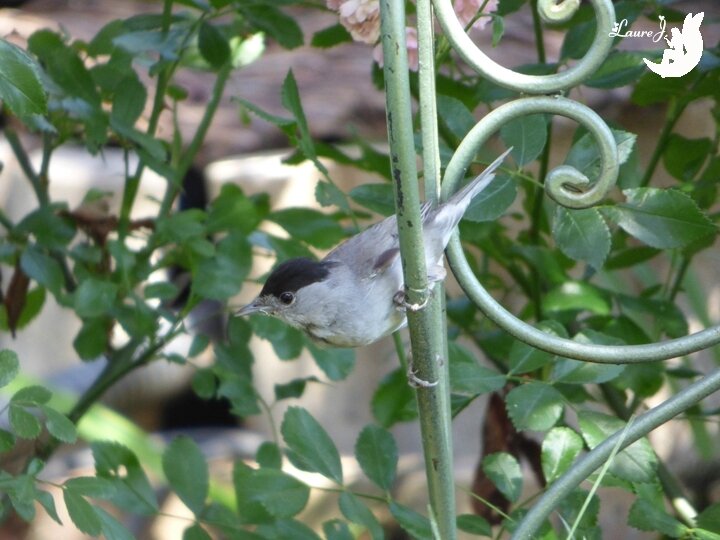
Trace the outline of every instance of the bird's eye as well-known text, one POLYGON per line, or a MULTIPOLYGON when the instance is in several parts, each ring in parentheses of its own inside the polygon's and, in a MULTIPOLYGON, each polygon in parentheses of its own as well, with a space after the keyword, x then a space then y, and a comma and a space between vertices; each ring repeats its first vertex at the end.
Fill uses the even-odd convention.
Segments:
POLYGON ((295 300, 295 295, 291 292, 284 292, 280 294, 279 298, 282 304, 289 305, 295 300))

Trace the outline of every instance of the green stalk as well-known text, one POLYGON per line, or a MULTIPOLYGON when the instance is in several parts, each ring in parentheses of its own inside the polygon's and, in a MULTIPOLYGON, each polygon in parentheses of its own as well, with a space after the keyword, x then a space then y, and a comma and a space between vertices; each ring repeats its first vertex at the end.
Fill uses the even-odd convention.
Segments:
POLYGON ((640 187, 644 187, 648 186, 664 152, 673 129, 683 112, 687 103, 679 103, 676 97, 670 99, 666 116, 665 121, 659 136, 658 141, 654 150, 642 179, 640 183, 640 187))
MULTIPOLYGON (((134 174, 126 179, 121 204, 118 231, 121 239, 127 234, 130 220, 130 215, 139 187, 141 178, 146 164, 140 159, 134 174)), ((158 126, 160 116, 164 108, 164 102, 167 86, 177 65, 177 62, 162 69, 159 74, 146 134, 154 137, 158 126)), ((169 31, 171 23, 173 0, 163 0, 162 29, 164 34, 169 31)))
POLYGON ((177 167, 175 177, 168 186, 161 204, 159 217, 167 215, 171 209, 175 199, 182 187, 182 180, 192 165, 194 160, 204 141, 212 121, 221 101, 226 84, 233 69, 232 64, 228 61, 218 72, 212 92, 211 98, 206 107, 204 114, 188 147, 183 154, 177 167))
MULTIPOLYGON (((5 137, 9 144, 23 172, 29 181, 41 207, 46 207, 49 203, 49 198, 46 185, 43 182, 40 176, 35 170, 26 151, 25 150, 15 130, 10 127, 5 127, 4 131, 5 137)), ((42 158, 45 163, 45 151, 42 158)))
MULTIPOLYGON (((451 426, 448 385, 446 376, 447 358, 444 342, 440 294, 443 290, 438 287, 431 293, 428 284, 425 260, 414 144, 407 53, 405 38, 405 8, 403 0, 382 0, 380 4, 388 130, 393 178, 395 185, 395 203, 407 302, 411 305, 425 305, 431 294, 437 298, 418 310, 407 310, 415 377, 429 384, 418 387, 417 397, 431 508, 442 540, 456 539, 454 484, 453 480, 451 426)), ((429 5, 422 7, 418 2, 419 43, 421 48, 432 47, 429 5)), ((427 75, 423 79, 421 95, 432 98, 434 88, 427 75)), ((436 168, 432 153, 437 151, 437 147, 426 149, 426 167, 436 168)), ((436 123, 424 116, 431 125, 423 124, 423 130, 434 127, 436 123)), ((427 183, 438 175, 431 170, 427 183)), ((432 64, 423 68, 433 72, 432 64)))

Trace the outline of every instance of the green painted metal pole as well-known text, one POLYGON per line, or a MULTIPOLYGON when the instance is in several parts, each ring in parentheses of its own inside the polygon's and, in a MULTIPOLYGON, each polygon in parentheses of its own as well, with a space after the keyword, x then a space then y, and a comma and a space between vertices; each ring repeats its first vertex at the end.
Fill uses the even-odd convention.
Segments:
MULTIPOLYGON (((380 3, 388 132, 402 262, 408 305, 427 305, 418 311, 407 311, 412 351, 412 367, 416 378, 427 383, 416 388, 430 502, 438 533, 442 540, 456 539, 454 482, 452 460, 451 416, 447 374, 447 357, 442 310, 442 287, 429 290, 425 261, 415 147, 414 143, 406 41, 404 0, 382 0, 380 3), (433 298, 427 303, 430 294, 433 298)), ((433 45, 427 34, 430 21, 426 8, 422 17, 418 12, 419 23, 422 27, 423 48, 433 45)), ((434 87, 428 87, 427 73, 424 73, 423 106, 427 106, 427 99, 434 99, 434 87)), ((434 106, 424 116, 423 131, 435 128, 434 121, 429 120, 429 114, 434 114, 434 106)), ((437 150, 437 143, 430 142, 425 159, 430 161, 437 150)), ((438 165, 426 160, 425 165, 436 170, 438 165)), ((425 172, 436 177, 438 172, 425 172)))

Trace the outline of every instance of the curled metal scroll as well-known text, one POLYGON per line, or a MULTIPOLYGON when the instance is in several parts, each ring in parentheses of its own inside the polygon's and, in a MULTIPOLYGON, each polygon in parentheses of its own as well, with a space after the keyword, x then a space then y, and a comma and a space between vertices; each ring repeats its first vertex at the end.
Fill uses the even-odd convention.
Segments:
MULTIPOLYGON (((597 20, 597 30, 592 44, 586 55, 574 65, 563 71, 549 75, 537 76, 518 73, 496 63, 481 51, 468 36, 453 10, 452 0, 433 0, 437 17, 443 30, 453 47, 470 66, 486 78, 504 87, 529 94, 545 94, 559 92, 577 85, 597 70, 609 53, 612 43, 603 29, 609 32, 615 19, 614 8, 610 2, 602 0, 591 0, 597 20)), ((540 0, 538 7, 540 15, 546 22, 559 23, 566 21, 574 14, 580 3, 576 0, 564 0, 559 3, 555 0, 540 0)))
MULTIPOLYGON (((527 114, 547 112, 562 115, 576 120, 589 129, 599 147, 602 161, 600 175, 590 189, 584 192, 577 192, 578 188, 586 187, 589 181, 585 176, 568 166, 562 166, 549 173, 546 185, 547 194, 560 204, 573 208, 581 208, 598 203, 615 183, 618 171, 617 149, 612 134, 606 124, 592 110, 572 100, 558 97, 529 97, 502 105, 483 118, 466 136, 448 164, 442 186, 442 199, 455 191, 478 150, 483 147, 488 138, 508 121, 527 114)), ((548 334, 520 320, 502 307, 480 284, 465 257, 457 233, 448 244, 447 256, 454 275, 470 299, 497 325, 518 339, 535 347, 562 356, 601 363, 629 364, 673 358, 694 352, 720 343, 720 326, 712 327, 688 336, 659 343, 644 345, 611 346, 580 343, 548 334)))

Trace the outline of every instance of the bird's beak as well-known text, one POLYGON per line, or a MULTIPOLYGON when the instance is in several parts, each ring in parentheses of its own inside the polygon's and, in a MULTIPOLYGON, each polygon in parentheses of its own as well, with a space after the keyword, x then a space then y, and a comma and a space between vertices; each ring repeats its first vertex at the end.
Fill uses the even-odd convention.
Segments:
POLYGON ((266 307, 261 302, 259 298, 256 298, 254 301, 246 305, 233 313, 234 316, 244 316, 259 312, 266 313, 266 307))

